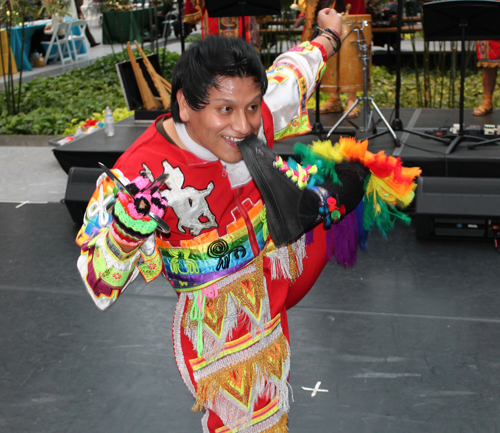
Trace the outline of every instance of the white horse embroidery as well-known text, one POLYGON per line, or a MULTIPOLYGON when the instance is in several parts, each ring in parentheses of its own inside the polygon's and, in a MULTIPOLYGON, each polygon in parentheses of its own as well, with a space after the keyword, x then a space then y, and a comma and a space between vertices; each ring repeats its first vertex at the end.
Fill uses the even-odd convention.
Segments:
MULTIPOLYGON (((185 229, 190 230, 190 235, 197 236, 202 230, 214 227, 218 227, 216 220, 207 203, 206 198, 211 193, 214 188, 213 182, 210 182, 204 190, 198 190, 190 186, 183 188, 185 177, 179 167, 174 169, 167 161, 163 161, 164 173, 168 174, 165 184, 168 188, 160 192, 163 198, 168 201, 168 206, 171 207, 178 218, 178 230, 182 233, 186 233, 185 229), (207 221, 200 221, 203 216, 207 221)), ((144 168, 140 175, 146 176, 151 181, 155 180, 152 173, 146 164, 142 164, 144 168)))

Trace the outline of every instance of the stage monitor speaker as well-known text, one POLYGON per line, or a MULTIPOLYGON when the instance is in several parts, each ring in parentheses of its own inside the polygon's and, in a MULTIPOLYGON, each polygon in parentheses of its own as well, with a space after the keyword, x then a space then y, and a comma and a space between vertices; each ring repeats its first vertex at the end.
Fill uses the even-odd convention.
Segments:
POLYGON ((69 171, 65 197, 65 202, 72 219, 75 223, 82 224, 84 215, 89 201, 96 187, 96 182, 98 178, 103 172, 103 170, 99 168, 92 168, 72 167, 69 171))
POLYGON ((462 178, 440 177, 419 177, 416 193, 415 221, 416 227, 416 237, 420 239, 491 239, 500 237, 500 179, 492 178, 462 178))

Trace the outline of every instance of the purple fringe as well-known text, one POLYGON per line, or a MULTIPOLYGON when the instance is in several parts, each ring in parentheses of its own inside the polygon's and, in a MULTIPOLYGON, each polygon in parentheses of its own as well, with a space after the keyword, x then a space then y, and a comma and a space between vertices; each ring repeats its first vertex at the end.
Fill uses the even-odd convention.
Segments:
POLYGON ((364 201, 362 200, 356 208, 356 211, 355 209, 357 219, 359 234, 359 245, 362 249, 367 250, 367 247, 368 231, 365 230, 364 225, 364 201))
POLYGON ((327 230, 326 235, 326 253, 328 261, 333 261, 335 245, 334 247, 334 232, 333 225, 327 230))
POLYGON ((307 246, 311 244, 314 240, 314 229, 312 229, 306 233, 305 241, 305 245, 307 246))
POLYGON ((356 212, 351 212, 342 219, 339 223, 335 225, 334 233, 335 251, 335 257, 338 263, 346 267, 353 266, 357 261, 357 252, 359 231, 358 228, 358 224, 356 216, 356 212))

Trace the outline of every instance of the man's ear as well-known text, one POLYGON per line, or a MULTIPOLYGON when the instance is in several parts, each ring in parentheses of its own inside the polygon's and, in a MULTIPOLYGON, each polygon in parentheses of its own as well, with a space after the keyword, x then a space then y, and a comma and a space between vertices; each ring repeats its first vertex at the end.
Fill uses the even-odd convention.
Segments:
POLYGON ((182 122, 185 123, 189 121, 190 115, 190 108, 188 104, 186 99, 183 94, 182 89, 178 89, 176 96, 179 107, 179 115, 182 122))

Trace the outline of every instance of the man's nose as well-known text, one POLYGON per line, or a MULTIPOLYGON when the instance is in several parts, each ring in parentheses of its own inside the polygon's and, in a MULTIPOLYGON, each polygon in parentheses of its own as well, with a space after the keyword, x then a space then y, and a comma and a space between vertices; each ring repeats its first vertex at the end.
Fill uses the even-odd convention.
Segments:
POLYGON ((232 125, 232 129, 237 133, 245 136, 251 133, 251 126, 246 112, 242 110, 243 111, 238 111, 235 113, 234 120, 232 125))

